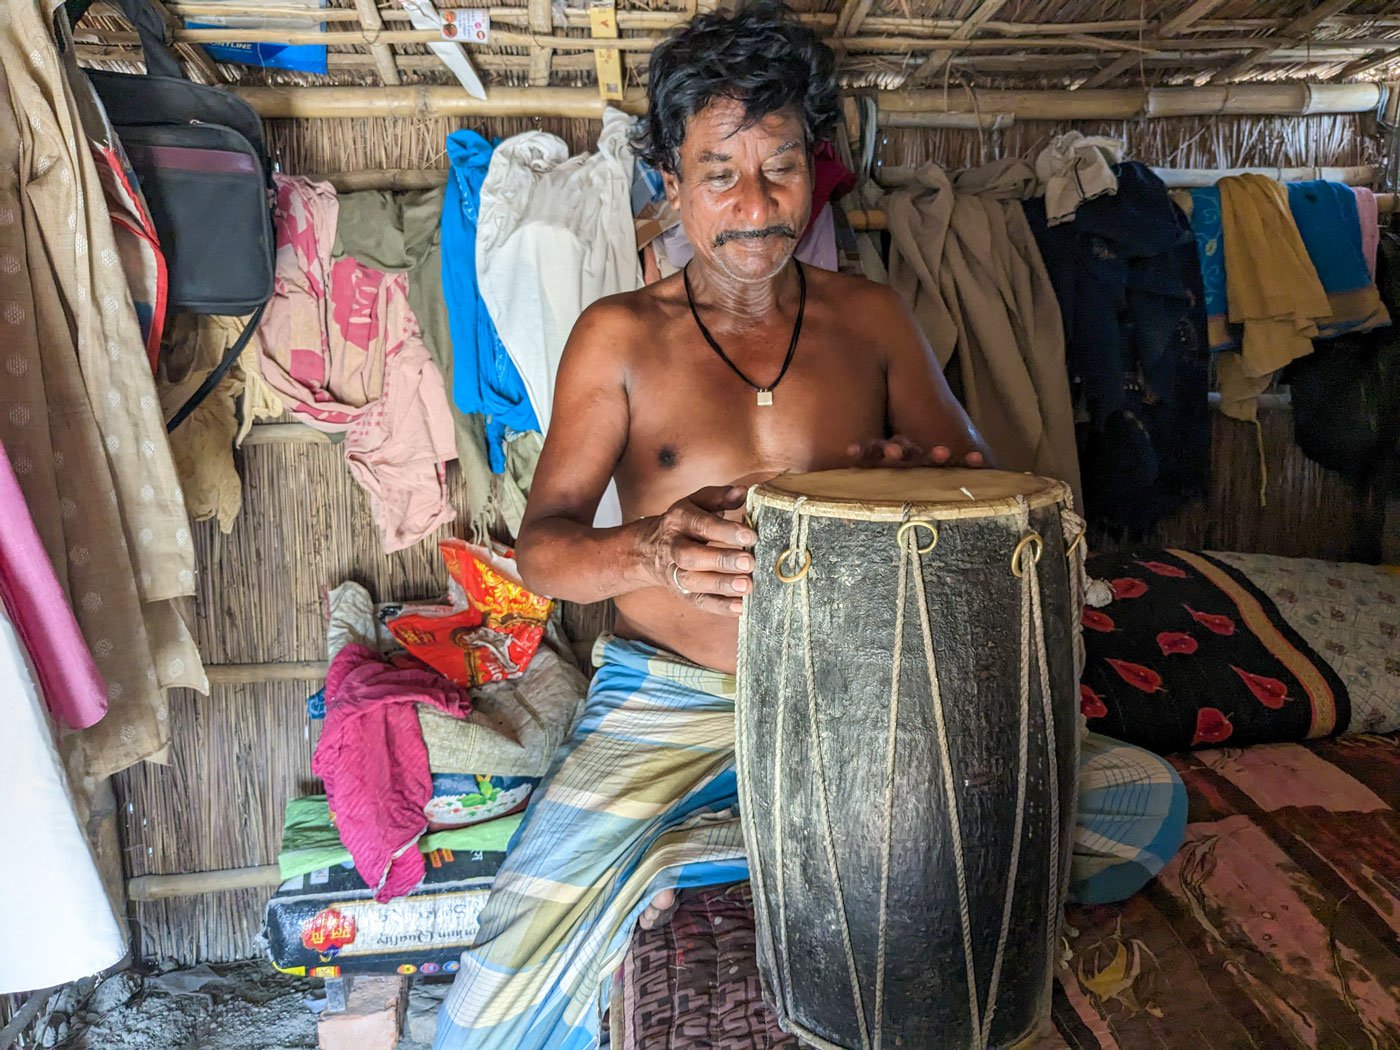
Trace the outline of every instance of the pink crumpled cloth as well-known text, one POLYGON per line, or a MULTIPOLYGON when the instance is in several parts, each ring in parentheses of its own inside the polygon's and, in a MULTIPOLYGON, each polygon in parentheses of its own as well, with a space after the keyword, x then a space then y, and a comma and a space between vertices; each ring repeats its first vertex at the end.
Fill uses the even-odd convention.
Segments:
POLYGON ((468 690, 419 665, 401 666, 365 646, 352 643, 341 649, 328 669, 325 693, 325 724, 312 763, 312 772, 324 781, 329 807, 341 836, 359 873, 380 903, 411 892, 423 878, 426 863, 415 843, 428 828, 424 808, 432 796, 431 772, 416 709, 422 703, 461 719, 472 709, 468 690))
POLYGON ((103 719, 108 709, 107 690, 36 530, 4 446, 0 444, 0 598, 37 673, 38 682, 51 716, 69 728, 82 730, 103 719))
POLYGON ((353 477, 366 491, 387 554, 418 542, 455 517, 445 482, 445 462, 457 458, 454 423, 443 379, 421 338, 420 327, 409 303, 407 275, 376 270, 350 257, 331 259, 340 205, 330 184, 280 174, 275 177, 277 192, 277 255, 275 288, 257 332, 255 365, 262 378, 301 420, 325 432, 348 432, 343 451, 353 477))

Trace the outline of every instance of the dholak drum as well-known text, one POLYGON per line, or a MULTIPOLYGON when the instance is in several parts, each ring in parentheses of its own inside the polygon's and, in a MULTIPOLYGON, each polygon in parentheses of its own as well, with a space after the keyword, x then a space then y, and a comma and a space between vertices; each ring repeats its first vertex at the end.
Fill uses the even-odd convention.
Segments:
POLYGON ((1035 1035, 1048 1018, 1074 814, 1079 740, 1075 658, 1082 532, 1063 483, 1022 474, 954 469, 846 470, 783 476, 751 490, 748 510, 758 534, 754 588, 741 620, 736 733, 739 798, 756 905, 759 968, 783 1028, 822 1049, 1009 1047, 1035 1035))

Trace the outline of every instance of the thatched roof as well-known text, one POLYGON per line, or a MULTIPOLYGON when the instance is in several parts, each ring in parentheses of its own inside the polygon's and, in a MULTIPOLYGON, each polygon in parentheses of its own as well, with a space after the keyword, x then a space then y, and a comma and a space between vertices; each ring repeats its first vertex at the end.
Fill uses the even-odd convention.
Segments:
MULTIPOLYGON (((1073 89, 1193 85, 1294 80, 1340 82, 1400 78, 1400 9, 1394 0, 1169 0, 1163 3, 1120 0, 791 0, 795 10, 824 34, 838 51, 842 78, 847 87, 1073 89)), ((329 72, 319 76, 212 63, 190 46, 180 47, 187 59, 224 81, 248 85, 453 85, 451 73, 425 45, 433 33, 414 29, 405 12, 392 0, 331 0, 295 39, 329 44, 329 72)), ((590 35, 587 0, 529 0, 491 6, 491 42, 468 48, 486 86, 581 87, 596 84, 594 49, 607 46, 590 35)), ((644 84, 649 51, 668 30, 716 1, 618 0, 617 13, 624 81, 633 88, 644 84)), ((87 64, 130 66, 138 58, 134 35, 120 18, 100 5, 79 27, 80 58, 87 64)), ((227 0, 218 4, 167 0, 175 40, 190 42, 237 36, 248 40, 247 30, 185 30, 181 19, 256 9, 276 0, 227 0)), ((438 0, 438 10, 469 6, 472 0, 438 0)), ((296 13, 284 5, 267 13, 296 13)))

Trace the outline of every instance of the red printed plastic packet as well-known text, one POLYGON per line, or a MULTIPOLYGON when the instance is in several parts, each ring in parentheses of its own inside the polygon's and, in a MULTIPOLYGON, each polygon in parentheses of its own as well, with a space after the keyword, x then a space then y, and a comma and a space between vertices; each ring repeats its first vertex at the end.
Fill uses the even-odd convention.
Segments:
POLYGON ((413 655, 455 682, 470 686, 516 678, 524 672, 539 645, 553 602, 530 592, 520 583, 512 549, 499 546, 489 549, 458 539, 442 540, 439 547, 450 577, 449 594, 452 603, 440 613, 418 609, 393 619, 387 625, 391 633, 413 655))

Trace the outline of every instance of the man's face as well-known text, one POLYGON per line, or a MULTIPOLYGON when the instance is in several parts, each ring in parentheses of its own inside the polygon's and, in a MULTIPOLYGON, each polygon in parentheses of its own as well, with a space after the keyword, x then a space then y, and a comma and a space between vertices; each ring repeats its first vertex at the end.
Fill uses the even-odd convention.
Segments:
POLYGON ((744 128, 744 108, 741 102, 719 97, 689 119, 679 157, 679 175, 664 174, 666 192, 697 255, 733 279, 745 282, 765 281, 780 272, 791 257, 808 220, 811 204, 810 160, 801 119, 791 110, 778 111, 744 128))

